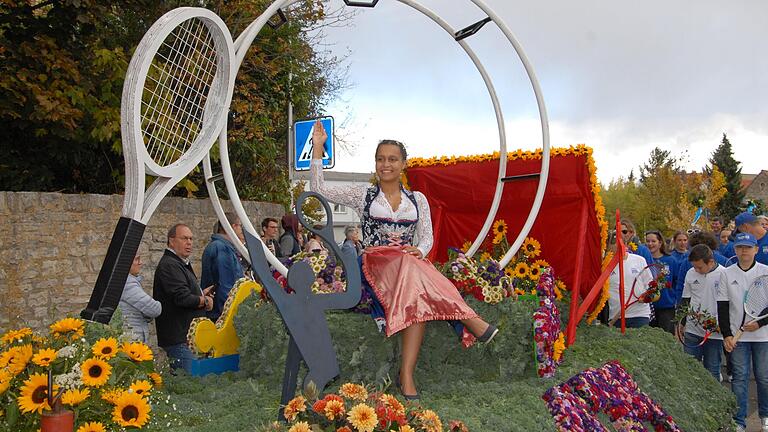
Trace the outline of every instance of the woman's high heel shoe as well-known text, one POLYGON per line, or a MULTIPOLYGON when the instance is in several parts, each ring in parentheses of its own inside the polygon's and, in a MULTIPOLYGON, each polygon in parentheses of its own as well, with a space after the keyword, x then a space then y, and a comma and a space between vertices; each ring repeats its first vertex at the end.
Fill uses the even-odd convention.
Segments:
POLYGON ((418 393, 417 393, 413 395, 408 395, 403 392, 400 380, 400 371, 399 369, 395 377, 395 384, 399 392, 403 398, 407 401, 419 401, 420 397, 418 393))

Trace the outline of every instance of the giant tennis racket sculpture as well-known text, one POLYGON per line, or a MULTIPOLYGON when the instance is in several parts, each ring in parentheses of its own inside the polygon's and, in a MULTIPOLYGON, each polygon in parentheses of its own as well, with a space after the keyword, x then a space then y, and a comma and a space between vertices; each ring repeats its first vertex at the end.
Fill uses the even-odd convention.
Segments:
POLYGON ((200 8, 179 8, 166 13, 152 25, 140 42, 130 62, 123 88, 121 107, 121 130, 126 169, 125 195, 123 209, 87 307, 80 314, 85 319, 107 323, 118 305, 131 263, 137 251, 147 223, 163 197, 199 163, 207 153, 224 125, 232 96, 234 74, 232 65, 234 56, 233 41, 223 21, 211 11, 200 8), (145 182, 146 174, 156 177, 147 189, 145 182))

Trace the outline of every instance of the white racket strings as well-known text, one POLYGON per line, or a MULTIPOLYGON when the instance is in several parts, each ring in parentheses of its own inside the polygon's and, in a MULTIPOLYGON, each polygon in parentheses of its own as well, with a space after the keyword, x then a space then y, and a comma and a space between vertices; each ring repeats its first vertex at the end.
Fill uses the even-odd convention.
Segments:
POLYGON ((758 277, 752 284, 746 294, 745 303, 745 312, 753 318, 765 315, 768 304, 768 277, 762 276, 764 277, 758 277))
POLYGON ((202 20, 194 18, 186 21, 177 27, 163 42, 150 65, 142 96, 141 119, 144 142, 148 154, 159 166, 166 166, 174 162, 191 147, 204 127, 206 103, 215 83, 217 68, 216 46, 208 28, 202 20))

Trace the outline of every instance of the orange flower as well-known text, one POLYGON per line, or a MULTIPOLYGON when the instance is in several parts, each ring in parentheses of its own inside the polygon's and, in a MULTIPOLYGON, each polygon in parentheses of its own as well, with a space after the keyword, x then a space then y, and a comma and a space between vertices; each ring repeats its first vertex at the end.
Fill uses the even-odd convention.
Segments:
POLYGON ((339 393, 344 397, 350 399, 361 401, 365 401, 368 397, 368 393, 366 389, 361 385, 350 383, 346 383, 341 386, 339 393))
POLYGON ((298 413, 306 411, 306 399, 302 396, 297 396, 288 403, 285 407, 283 414, 286 420, 290 422, 294 421, 298 415, 298 413))
POLYGON ((328 420, 332 421, 343 418, 346 412, 344 403, 336 400, 332 400, 327 402, 324 408, 324 414, 328 420))

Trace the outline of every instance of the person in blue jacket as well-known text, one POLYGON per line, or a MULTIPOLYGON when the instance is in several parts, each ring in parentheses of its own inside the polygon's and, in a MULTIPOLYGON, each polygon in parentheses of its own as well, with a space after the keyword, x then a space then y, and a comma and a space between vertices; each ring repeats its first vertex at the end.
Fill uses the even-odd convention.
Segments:
POLYGON ((669 254, 674 258, 679 261, 683 260, 687 260, 688 243, 689 237, 687 233, 683 231, 676 231, 672 238, 672 249, 669 254))
POLYGON ((649 325, 660 328, 674 335, 674 328, 675 308, 679 304, 681 293, 675 291, 679 262, 667 252, 665 239, 659 230, 645 232, 646 245, 650 252, 654 262, 662 266, 664 270, 666 281, 670 283, 670 288, 662 288, 660 299, 653 304, 655 312, 655 317, 649 325))
MULTIPOLYGON (((206 247, 202 256, 202 263, 201 286, 213 286, 214 298, 213 309, 207 313, 208 318, 215 322, 221 315, 230 290, 236 281, 244 277, 244 270, 233 242, 240 241, 239 238, 231 239, 218 220, 214 228, 214 233, 211 237, 211 241, 206 247)), ((234 215, 227 212, 226 216, 236 234, 241 235, 242 226, 239 219, 234 215)))
POLYGON ((629 252, 640 256, 644 258, 648 265, 650 265, 654 262, 650 252, 646 246, 642 244, 637 236, 634 224, 628 219, 624 219, 621 221, 622 231, 621 231, 623 240, 629 252))

